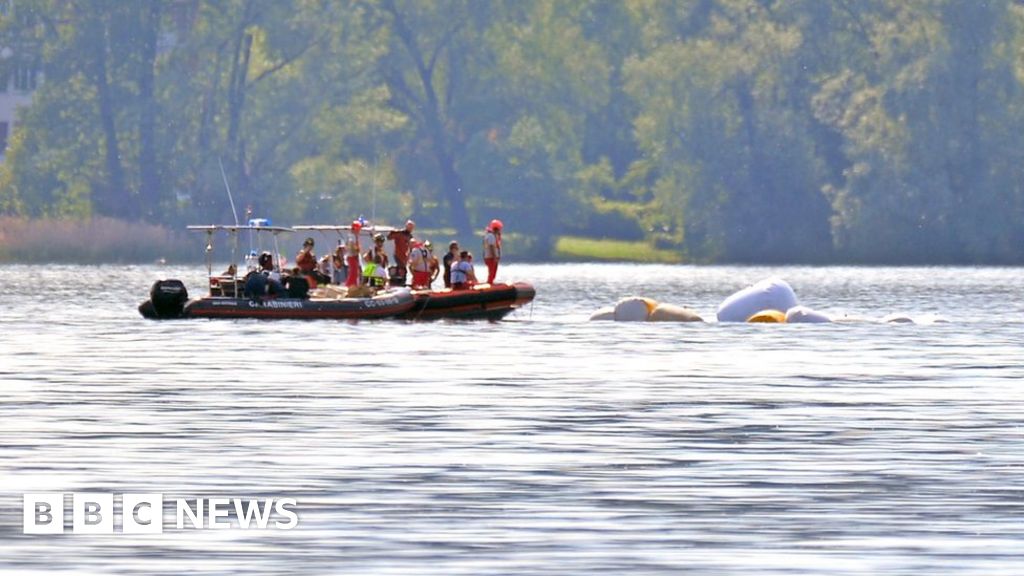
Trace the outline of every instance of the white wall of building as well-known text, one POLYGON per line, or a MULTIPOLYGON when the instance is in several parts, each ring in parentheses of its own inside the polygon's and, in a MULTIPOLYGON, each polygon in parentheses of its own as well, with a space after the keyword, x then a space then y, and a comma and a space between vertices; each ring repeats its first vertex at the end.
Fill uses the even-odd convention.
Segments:
MULTIPOLYGON (((6 79, 7 83, 6 87, 0 85, 0 161, 5 157, 7 146, 15 124, 17 120, 17 108, 31 104, 34 91, 19 90, 15 88, 15 83, 9 75, 6 79)), ((4 77, 0 75, 0 84, 2 84, 4 77)))

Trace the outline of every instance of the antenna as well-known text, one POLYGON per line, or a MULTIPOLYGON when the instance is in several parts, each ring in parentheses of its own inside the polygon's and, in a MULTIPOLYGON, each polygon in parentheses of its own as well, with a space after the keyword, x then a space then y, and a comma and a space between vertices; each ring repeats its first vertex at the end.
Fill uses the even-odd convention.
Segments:
POLYGON ((372 200, 371 215, 371 222, 376 224, 376 214, 375 216, 376 208, 376 180, 378 160, 376 157, 375 160, 371 177, 371 196, 372 200))
POLYGON ((239 222, 237 213, 231 192, 230 188, 222 162, 220 157, 218 157, 218 161, 222 178, 224 184, 226 189, 233 214, 235 225, 238 226, 239 222))

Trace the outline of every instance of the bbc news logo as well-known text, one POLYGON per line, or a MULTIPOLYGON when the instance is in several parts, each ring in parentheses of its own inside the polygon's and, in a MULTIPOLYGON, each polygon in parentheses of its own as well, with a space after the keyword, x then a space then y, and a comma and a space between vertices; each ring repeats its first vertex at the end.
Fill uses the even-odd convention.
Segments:
MULTIPOLYGON (((292 498, 214 498, 174 499, 174 516, 176 529, 228 529, 236 527, 231 521, 232 515, 239 529, 273 529, 290 530, 298 525, 298 516, 294 509, 298 505, 292 498)), ((114 493, 73 493, 71 500, 72 534, 113 534, 115 516, 114 493)), ((164 528, 164 495, 157 493, 126 493, 121 495, 121 534, 161 534, 164 528)), ((32 493, 23 495, 23 534, 62 534, 65 530, 65 497, 63 493, 32 493)))

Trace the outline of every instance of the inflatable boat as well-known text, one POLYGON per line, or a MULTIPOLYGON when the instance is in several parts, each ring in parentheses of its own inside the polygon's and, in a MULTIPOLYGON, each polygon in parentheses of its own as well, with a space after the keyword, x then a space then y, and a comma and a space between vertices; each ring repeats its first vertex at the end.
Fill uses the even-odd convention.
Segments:
POLYGON ((525 282, 510 283, 484 284, 461 290, 444 289, 438 290, 413 290, 414 304, 410 310, 400 314, 399 318, 411 320, 472 319, 500 320, 513 311, 533 301, 536 293, 532 285, 525 282))
MULTIPOLYGON (((464 290, 413 290, 400 286, 384 289, 361 285, 351 288, 329 284, 310 289, 310 285, 296 269, 290 277, 282 270, 278 235, 294 232, 292 228, 273 226, 265 219, 251 219, 244 225, 216 225, 188 226, 189 230, 205 232, 209 295, 190 300, 185 285, 177 279, 158 280, 151 288, 149 299, 139 305, 138 310, 143 317, 153 319, 194 318, 329 319, 364 319, 399 318, 407 320, 431 320, 443 318, 500 320, 514 310, 532 301, 536 294, 533 286, 527 283, 480 285, 464 290), (228 235, 233 260, 225 273, 218 275, 213 274, 212 254, 216 236, 222 232, 228 235), (238 274, 239 235, 248 231, 249 247, 245 265, 250 271, 244 277, 238 274), (261 236, 272 236, 273 254, 265 250, 261 236), (252 280, 261 279, 247 287, 252 280)), ((339 235, 339 244, 345 236, 361 236, 377 233, 384 228, 353 222, 353 226, 306 226, 301 229, 339 235)))
POLYGON ((189 300, 185 286, 179 280, 159 280, 151 288, 151 298, 140 304, 139 311, 143 317, 154 319, 191 318, 247 318, 270 319, 340 319, 345 320, 391 318, 412 310, 415 302, 412 292, 407 289, 389 290, 367 298, 294 298, 283 297, 271 298, 253 298, 213 295, 189 300))
MULTIPOLYGON (((403 288, 380 290, 362 287, 359 297, 350 296, 345 287, 337 287, 333 290, 310 290, 307 282, 295 291, 281 289, 286 277, 281 269, 278 235, 294 232, 291 228, 272 226, 266 219, 251 219, 244 225, 218 225, 188 226, 189 230, 205 232, 207 236, 206 246, 209 295, 190 300, 185 285, 177 279, 158 280, 151 288, 149 299, 138 306, 141 316, 152 319, 197 318, 323 319, 340 319, 347 320, 392 318, 409 311, 416 304, 411 290, 403 288), (259 290, 246 290, 246 279, 255 272, 239 275, 236 261, 239 251, 239 235, 248 232, 249 246, 245 266, 254 272, 266 257, 268 265, 262 269, 267 278, 274 274, 279 290, 267 289, 268 280, 257 283, 259 290), (228 271, 220 275, 213 274, 212 254, 216 236, 222 232, 228 235, 232 258, 228 271), (274 254, 264 250, 263 238, 270 235, 274 254)), ((363 235, 374 232, 372 225, 363 230, 340 227, 336 229, 363 235)))

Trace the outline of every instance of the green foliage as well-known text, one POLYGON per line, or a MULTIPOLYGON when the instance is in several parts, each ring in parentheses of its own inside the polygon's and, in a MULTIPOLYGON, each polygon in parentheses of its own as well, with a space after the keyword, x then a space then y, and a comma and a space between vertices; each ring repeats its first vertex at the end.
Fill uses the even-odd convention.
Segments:
POLYGON ((361 214, 394 224, 412 215, 424 226, 450 228, 467 238, 493 217, 503 218, 522 255, 546 258, 566 234, 644 242, 694 261, 1021 262, 1024 242, 1024 100, 1024 5, 1006 0, 790 0, 495 0, 487 3, 468 0, 219 0, 124 2, 112 0, 18 0, 0 22, 0 42, 12 50, 0 63, 0 74, 10 77, 35 64, 45 72, 30 106, 21 110, 0 170, 0 213, 37 218, 112 217, 177 227, 186 222, 231 221, 225 179, 239 207, 283 223, 344 222, 361 214))

